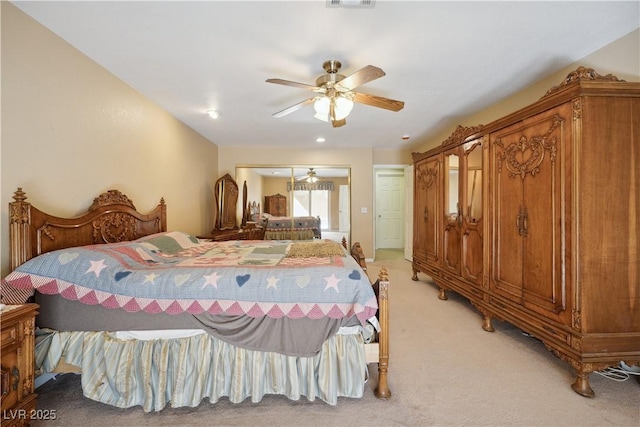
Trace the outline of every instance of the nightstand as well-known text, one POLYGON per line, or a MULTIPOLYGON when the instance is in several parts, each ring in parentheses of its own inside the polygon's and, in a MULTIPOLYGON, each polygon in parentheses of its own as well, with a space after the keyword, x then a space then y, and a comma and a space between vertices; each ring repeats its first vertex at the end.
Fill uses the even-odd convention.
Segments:
POLYGON ((3 427, 29 425, 36 406, 36 395, 34 391, 34 349, 35 317, 39 306, 35 304, 23 304, 19 305, 6 305, 0 312, 1 390, 0 402, 3 427))

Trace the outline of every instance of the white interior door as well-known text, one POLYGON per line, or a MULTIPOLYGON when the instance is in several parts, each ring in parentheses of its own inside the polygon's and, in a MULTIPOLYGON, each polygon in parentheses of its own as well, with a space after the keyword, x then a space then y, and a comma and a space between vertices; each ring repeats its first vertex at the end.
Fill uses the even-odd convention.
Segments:
POLYGON ((376 248, 404 248, 404 244, 405 226, 404 222, 405 200, 405 179, 403 170, 391 170, 389 171, 377 171, 376 176, 376 248))

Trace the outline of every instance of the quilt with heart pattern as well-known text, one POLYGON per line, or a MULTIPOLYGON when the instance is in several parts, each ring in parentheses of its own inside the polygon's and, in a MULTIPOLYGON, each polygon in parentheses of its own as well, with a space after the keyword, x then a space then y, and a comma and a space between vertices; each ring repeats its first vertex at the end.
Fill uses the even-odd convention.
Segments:
POLYGON ((288 256, 293 241, 242 241, 208 242, 180 232, 166 232, 144 237, 135 241, 70 248, 51 252, 38 256, 21 265, 3 280, 3 285, 21 289, 33 289, 45 294, 58 294, 68 299, 92 305, 99 304, 108 308, 153 313, 164 312, 170 314, 186 313, 197 314, 206 312, 218 314, 298 318, 339 318, 357 316, 362 325, 377 312, 377 301, 368 277, 352 257, 336 242, 318 239, 317 244, 338 246, 343 254, 323 256, 324 250, 312 257, 288 256))

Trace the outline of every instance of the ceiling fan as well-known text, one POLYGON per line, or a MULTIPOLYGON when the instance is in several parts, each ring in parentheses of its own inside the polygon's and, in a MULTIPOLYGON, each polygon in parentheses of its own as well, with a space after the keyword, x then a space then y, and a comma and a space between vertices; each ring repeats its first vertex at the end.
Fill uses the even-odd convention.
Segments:
POLYGON ((306 175, 301 175, 303 176, 296 177, 296 181, 305 181, 309 183, 314 183, 318 181, 319 179, 316 175, 316 173, 313 168, 309 168, 309 170, 306 175))
POLYGON ((354 89, 364 84, 384 76, 385 72, 380 68, 370 65, 364 67, 346 77, 338 72, 343 64, 336 60, 328 60, 323 63, 323 68, 327 73, 316 79, 315 86, 308 84, 279 79, 267 79, 266 82, 301 88, 315 93, 316 95, 272 115, 277 118, 282 117, 300 109, 305 106, 313 103, 316 113, 314 117, 324 121, 330 121, 333 127, 340 127, 346 125, 346 118, 353 108, 354 102, 398 112, 404 107, 404 102, 364 93, 354 91, 354 89))

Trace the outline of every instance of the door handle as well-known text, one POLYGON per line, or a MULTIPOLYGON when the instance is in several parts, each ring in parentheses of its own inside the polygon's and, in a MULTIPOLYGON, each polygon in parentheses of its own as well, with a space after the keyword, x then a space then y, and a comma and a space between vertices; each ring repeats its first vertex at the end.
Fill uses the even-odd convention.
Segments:
POLYGON ((523 224, 522 226, 523 220, 523 215, 522 206, 519 207, 519 212, 516 218, 516 227, 519 235, 522 236, 523 232, 523 224))
POLYGON ((518 232, 520 236, 528 236, 528 211, 526 207, 521 206, 519 209, 519 212, 516 218, 516 225, 518 232))

